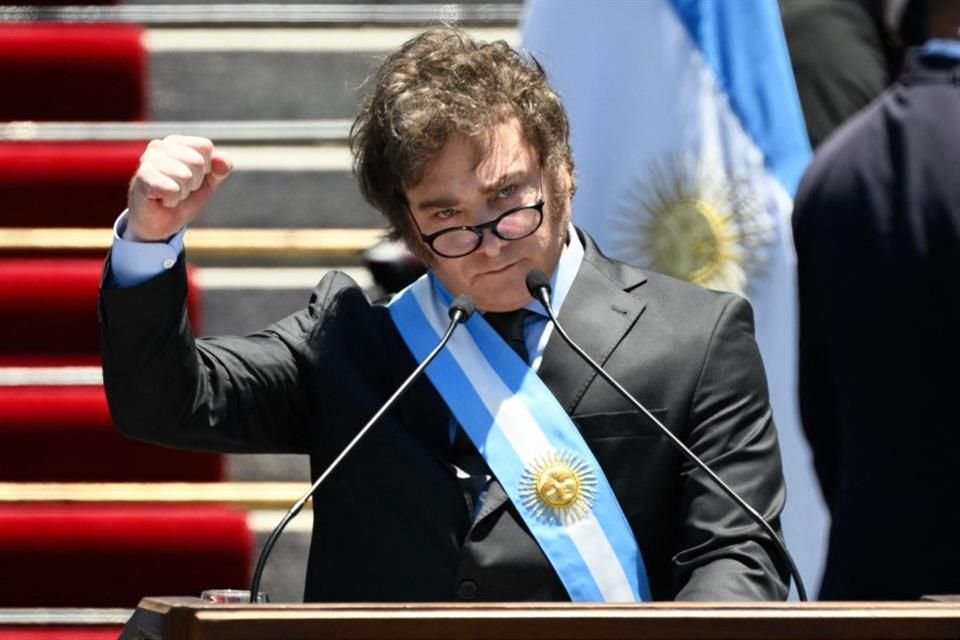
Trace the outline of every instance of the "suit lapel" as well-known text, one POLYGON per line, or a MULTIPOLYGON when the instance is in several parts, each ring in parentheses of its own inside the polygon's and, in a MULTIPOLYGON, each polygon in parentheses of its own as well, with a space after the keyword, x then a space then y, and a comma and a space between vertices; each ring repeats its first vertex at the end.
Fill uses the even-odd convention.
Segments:
MULTIPOLYGON (((581 232, 580 236, 584 244, 584 259, 564 302, 559 315, 559 321, 573 340, 577 343, 602 367, 647 306, 642 298, 631 292, 646 280, 638 269, 609 259, 602 255, 589 237, 581 232)), ((539 375, 567 412, 571 415, 597 373, 563 341, 559 333, 554 330, 545 349, 539 375)))
MULTIPOLYGON (((641 315, 646 305, 635 293, 629 293, 645 281, 643 274, 633 267, 610 260, 601 254, 589 237, 581 232, 580 237, 584 245, 584 259, 564 302, 558 319, 573 339, 597 362, 603 365, 641 315)), ((567 412, 571 414, 596 374, 554 331, 548 342, 538 374, 567 412)), ((481 508, 474 519, 473 526, 508 502, 508 495, 495 478, 489 486, 481 508)))

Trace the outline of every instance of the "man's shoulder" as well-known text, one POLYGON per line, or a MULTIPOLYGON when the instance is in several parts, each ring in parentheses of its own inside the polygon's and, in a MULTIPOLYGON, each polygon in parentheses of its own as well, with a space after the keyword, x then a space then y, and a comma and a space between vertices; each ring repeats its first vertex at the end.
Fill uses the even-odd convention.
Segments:
POLYGON ((891 138, 902 135, 932 135, 938 138, 953 132, 945 123, 957 119, 955 84, 955 77, 960 68, 960 63, 954 62, 939 66, 924 59, 917 51, 912 51, 907 64, 908 68, 894 83, 869 104, 839 127, 817 150, 808 173, 818 174, 823 179, 857 170, 862 166, 874 166, 888 161, 892 153, 891 138))
POLYGON ((387 315, 386 307, 379 301, 372 301, 369 293, 349 274, 339 270, 332 270, 325 273, 312 292, 306 309, 307 315, 314 319, 324 318, 326 322, 335 319, 349 323, 362 323, 364 319, 387 315))
POLYGON ((731 310, 737 315, 746 314, 752 324, 753 311, 749 300, 740 294, 707 288, 701 285, 660 273, 647 271, 647 281, 643 287, 649 287, 645 293, 652 311, 676 331, 681 332, 684 328, 696 332, 712 332, 723 315, 731 310))
POLYGON ((826 208, 845 208, 848 199, 859 195, 849 189, 849 185, 858 181, 873 188, 890 171, 889 138, 890 132, 887 125, 888 101, 891 96, 887 91, 834 131, 817 149, 798 186, 794 201, 793 219, 795 229, 797 224, 813 216, 826 215, 826 208))
POLYGON ((863 151, 878 145, 883 145, 882 139, 885 138, 882 123, 885 118, 888 102, 893 98, 889 89, 836 129, 817 149, 811 162, 809 170, 829 172, 838 169, 845 169, 853 159, 869 160, 878 158, 876 153, 863 151))
POLYGON ((606 256, 587 235, 585 260, 623 287, 625 291, 650 308, 654 314, 671 320, 679 326, 693 320, 697 324, 707 318, 715 318, 730 304, 750 306, 744 297, 732 293, 709 289, 697 284, 652 270, 640 267, 606 256))
POLYGON ((314 288, 311 295, 311 300, 321 304, 334 300, 348 292, 357 291, 362 293, 362 289, 358 283, 346 272, 338 270, 330 270, 325 273, 314 288))
POLYGON ((331 339, 345 340, 377 330, 380 325, 370 325, 379 321, 378 310, 386 316, 386 309, 371 302, 366 291, 347 272, 332 270, 325 273, 312 291, 306 306, 266 327, 266 332, 298 344, 311 344, 322 338, 327 342, 331 339))

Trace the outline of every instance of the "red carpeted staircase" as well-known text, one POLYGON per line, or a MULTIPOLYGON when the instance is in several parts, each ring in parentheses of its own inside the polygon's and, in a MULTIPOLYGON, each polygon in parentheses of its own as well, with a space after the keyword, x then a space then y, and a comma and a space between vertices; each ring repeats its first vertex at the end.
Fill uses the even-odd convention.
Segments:
MULTIPOLYGON (((134 607, 142 596, 168 594, 198 595, 203 588, 244 586, 249 579, 252 538, 244 511, 214 504, 178 504, 151 501, 151 482, 215 482, 223 479, 223 459, 221 455, 184 452, 129 441, 113 430, 103 388, 95 379, 100 362, 97 299, 104 256, 65 257, 34 252, 30 255, 0 254, 0 483, 52 483, 144 482, 143 501, 98 503, 36 502, 6 498, 0 505, 0 607, 134 607), (75 371, 87 372, 81 384, 68 382, 75 371)), ((132 121, 146 118, 146 57, 140 27, 102 24, 0 23, 0 121, 132 121)), ((141 142, 80 141, 76 142, 0 141, 0 234, 11 228, 45 229, 63 227, 108 229, 125 205, 127 185, 145 145, 141 142)), ((63 627, 55 625, 0 626, 0 638, 116 638, 115 626, 63 627)), ((195 324, 199 323, 199 291, 192 272, 188 309, 195 324)))

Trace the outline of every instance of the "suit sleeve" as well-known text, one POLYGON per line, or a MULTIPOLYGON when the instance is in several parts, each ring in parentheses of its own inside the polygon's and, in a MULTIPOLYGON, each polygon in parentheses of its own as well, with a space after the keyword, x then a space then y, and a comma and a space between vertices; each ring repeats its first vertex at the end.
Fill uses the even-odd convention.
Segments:
MULTIPOLYGON (((690 411, 687 445, 720 477, 779 532, 779 516, 785 503, 785 491, 779 450, 760 353, 755 342, 752 309, 744 299, 728 295, 707 348, 690 411)), ((674 563, 679 600, 748 600, 783 599, 787 596, 788 572, 769 536, 694 464, 684 460, 682 472, 680 541, 674 563)))
MULTIPOLYGON (((153 443, 185 448, 229 452, 303 452, 307 447, 305 428, 307 410, 303 382, 305 342, 309 332, 322 315, 324 293, 331 290, 334 278, 324 279, 308 308, 248 337, 194 339, 186 307, 187 282, 183 254, 174 268, 137 286, 126 288, 101 287, 100 309, 104 384, 112 416, 119 431, 130 437, 153 443)), ((104 283, 109 282, 110 262, 105 267, 104 283)))

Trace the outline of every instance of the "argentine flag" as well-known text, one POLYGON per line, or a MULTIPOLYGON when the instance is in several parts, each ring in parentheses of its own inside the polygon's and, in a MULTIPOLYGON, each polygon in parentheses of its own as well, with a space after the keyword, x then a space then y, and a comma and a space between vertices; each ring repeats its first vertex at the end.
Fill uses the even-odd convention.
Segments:
POLYGON ((811 156, 776 0, 528 0, 523 23, 522 44, 539 59, 569 110, 578 191, 573 205, 574 222, 587 229, 608 255, 713 288, 738 292, 750 299, 755 311, 757 339, 764 359, 783 456, 789 498, 782 521, 787 542, 810 592, 815 594, 822 568, 827 518, 799 421, 796 392, 797 345, 795 263, 790 226, 793 193, 811 156))

